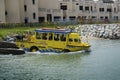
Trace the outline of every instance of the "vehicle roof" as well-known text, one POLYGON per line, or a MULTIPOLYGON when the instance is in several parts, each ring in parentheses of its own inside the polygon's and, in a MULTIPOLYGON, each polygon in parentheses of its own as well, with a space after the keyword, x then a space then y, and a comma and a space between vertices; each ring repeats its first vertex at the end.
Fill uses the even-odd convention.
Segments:
POLYGON ((70 30, 62 29, 56 29, 52 28, 54 29, 49 28, 46 28, 42 29, 38 29, 34 31, 39 32, 47 32, 45 33, 49 32, 58 33, 66 34, 72 32, 70 30))

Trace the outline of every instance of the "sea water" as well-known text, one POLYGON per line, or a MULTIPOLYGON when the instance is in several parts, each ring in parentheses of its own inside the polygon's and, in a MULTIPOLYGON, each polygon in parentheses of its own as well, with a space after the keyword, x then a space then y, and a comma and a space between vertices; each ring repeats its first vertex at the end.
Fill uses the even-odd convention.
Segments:
POLYGON ((89 42, 91 45, 91 52, 72 52, 63 54, 59 54, 55 53, 50 54, 44 53, 46 54, 35 53, 29 54, 29 53, 22 55, 0 55, 0 80, 120 80, 120 40, 116 40, 98 39, 93 39, 89 40, 89 42))

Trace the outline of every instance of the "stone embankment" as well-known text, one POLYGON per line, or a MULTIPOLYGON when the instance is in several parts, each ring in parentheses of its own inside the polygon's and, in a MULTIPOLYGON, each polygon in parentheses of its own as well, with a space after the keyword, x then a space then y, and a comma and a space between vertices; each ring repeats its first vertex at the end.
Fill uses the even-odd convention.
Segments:
POLYGON ((81 32, 81 36, 95 37, 109 39, 120 39, 120 25, 118 24, 94 24, 92 25, 78 25, 78 27, 76 27, 76 29, 80 34, 81 32))

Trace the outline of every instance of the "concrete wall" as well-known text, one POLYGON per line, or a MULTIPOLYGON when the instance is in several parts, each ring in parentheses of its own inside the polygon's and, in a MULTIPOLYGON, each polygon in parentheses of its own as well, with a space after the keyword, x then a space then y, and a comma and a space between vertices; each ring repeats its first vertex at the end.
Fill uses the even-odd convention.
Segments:
POLYGON ((20 14, 19 12, 20 16, 20 23, 24 23, 25 16, 24 5, 24 0, 19 0, 19 6, 20 14))
POLYGON ((0 23, 4 23, 5 21, 5 5, 4 0, 0 0, 0 11, 1 9, 0 14, 0 23))
POLYGON ((20 13, 19 0, 6 0, 5 3, 5 8, 7 13, 6 18, 6 22, 11 23, 20 23, 20 13))
POLYGON ((38 22, 38 0, 35 0, 35 4, 33 4, 32 0, 24 0, 25 4, 27 7, 27 11, 25 13, 25 17, 28 21, 28 22, 32 23, 30 22, 38 22), (35 18, 34 20, 33 15, 35 12, 35 18))

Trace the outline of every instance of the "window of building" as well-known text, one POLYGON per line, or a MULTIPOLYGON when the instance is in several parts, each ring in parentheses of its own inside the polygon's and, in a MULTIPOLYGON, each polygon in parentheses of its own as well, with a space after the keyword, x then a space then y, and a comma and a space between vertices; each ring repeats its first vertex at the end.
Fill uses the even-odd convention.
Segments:
POLYGON ((88 17, 86 16, 82 16, 82 19, 86 19, 88 17))
POLYGON ((96 19, 97 17, 96 16, 92 16, 92 19, 96 19))
POLYGON ((108 19, 108 16, 105 16, 105 19, 108 19))
POLYGON ((63 10, 67 10, 67 5, 61 5, 61 9, 63 10))
POLYGON ((26 23, 30 22, 29 21, 28 17, 25 17, 24 22, 26 23))
POLYGON ((66 19, 65 15, 64 17, 63 15, 63 21, 67 20, 66 19))
POLYGON ((62 0, 65 2, 69 2, 71 0, 62 0))
POLYGON ((111 8, 107 8, 107 12, 112 12, 112 9, 111 8))
POLYGON ((91 11, 93 11, 93 7, 91 5, 91 11))
POLYGON ((79 3, 76 3, 76 5, 79 5, 79 3))
POLYGON ((32 3, 35 4, 35 0, 32 0, 32 3))
POLYGON ((83 10, 83 6, 79 6, 79 10, 83 10))
POLYGON ((59 16, 54 16, 54 21, 60 21, 61 19, 61 17, 59 16))
POLYGON ((24 5, 24 11, 27 11, 27 5, 24 5))
POLYGON ((87 11, 89 11, 89 6, 86 6, 85 9, 87 11))
POLYGON ((37 14, 33 13, 33 19, 36 19, 36 15, 37 14))
POLYGON ((100 13, 101 12, 104 12, 104 8, 99 8, 100 13))
POLYGON ((114 20, 118 20, 118 16, 114 16, 114 20))
POLYGON ((72 2, 76 2, 76 0, 72 0, 72 2))
POLYGON ((74 16, 69 16, 70 21, 71 20, 75 20, 76 17, 74 16))
POLYGON ((45 17, 41 16, 40 18, 39 16, 39 21, 40 23, 45 21, 45 17))
POLYGON ((114 12, 116 12, 116 8, 114 8, 114 12))
POLYGON ((5 10, 5 16, 9 15, 8 14, 7 10, 6 12, 5 10))
POLYGON ((104 17, 102 16, 100 18, 102 21, 104 17))
POLYGON ((47 21, 50 22, 52 21, 52 14, 47 14, 47 21))
POLYGON ((114 0, 103 0, 103 3, 114 3, 114 0))

